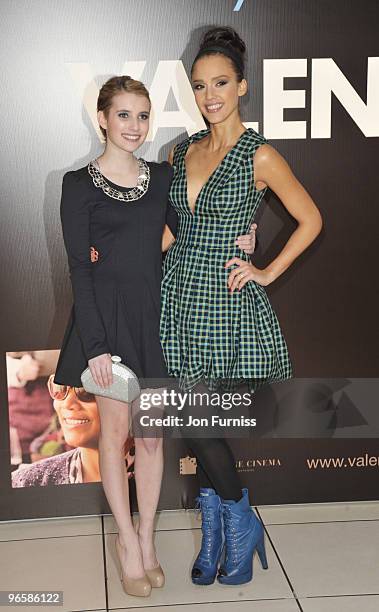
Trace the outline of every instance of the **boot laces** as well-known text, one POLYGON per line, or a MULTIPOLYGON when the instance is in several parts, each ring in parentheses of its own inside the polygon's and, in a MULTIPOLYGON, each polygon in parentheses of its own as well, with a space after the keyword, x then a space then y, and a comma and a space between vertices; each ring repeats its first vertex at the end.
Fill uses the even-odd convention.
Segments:
POLYGON ((238 523, 240 518, 236 515, 232 515, 231 509, 228 505, 225 508, 224 522, 225 520, 225 536, 226 554, 226 558, 231 560, 232 563, 238 564, 240 555, 242 552, 243 545, 237 542, 237 536, 239 529, 238 523))
POLYGON ((212 521, 214 521, 214 509, 210 508, 206 503, 206 499, 203 497, 197 497, 196 500, 195 512, 197 512, 197 514, 201 513, 202 517, 202 539, 201 548, 199 554, 199 560, 201 559, 205 561, 211 556, 212 546, 214 539, 212 536, 213 531, 211 527, 212 521))

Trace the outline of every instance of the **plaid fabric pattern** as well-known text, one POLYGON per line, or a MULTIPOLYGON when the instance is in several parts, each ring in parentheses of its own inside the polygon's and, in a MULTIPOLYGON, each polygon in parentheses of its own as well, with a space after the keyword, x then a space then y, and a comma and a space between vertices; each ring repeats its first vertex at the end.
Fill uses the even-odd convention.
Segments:
POLYGON ((224 269, 225 262, 234 256, 250 260, 234 243, 237 237, 248 232, 264 193, 255 188, 253 178, 253 156, 258 147, 267 141, 252 129, 247 129, 229 152, 203 187, 197 199, 194 214, 189 207, 187 197, 187 183, 184 158, 190 144, 208 134, 210 130, 202 130, 176 146, 174 154, 174 175, 170 192, 170 199, 179 216, 178 232, 175 242, 169 250, 164 263, 162 288, 161 342, 170 375, 177 378, 182 389, 189 390, 202 380, 211 389, 223 388, 230 389, 242 383, 247 384, 252 392, 264 383, 291 378, 292 370, 286 344, 277 319, 263 287, 251 280, 240 292, 228 293, 227 278, 231 269, 224 269))

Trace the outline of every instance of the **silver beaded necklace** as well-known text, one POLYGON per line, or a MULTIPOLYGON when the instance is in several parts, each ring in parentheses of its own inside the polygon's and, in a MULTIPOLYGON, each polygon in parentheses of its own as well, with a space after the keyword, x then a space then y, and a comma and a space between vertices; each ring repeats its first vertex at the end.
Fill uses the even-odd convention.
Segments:
POLYGON ((142 158, 138 158, 139 174, 137 180, 137 185, 133 188, 127 191, 120 191, 110 186, 105 179, 100 170, 99 164, 97 159, 92 160, 87 167, 89 173, 93 180, 95 186, 102 189, 105 194, 116 200, 127 202, 131 202, 140 199, 148 190, 150 179, 150 170, 146 161, 142 158))

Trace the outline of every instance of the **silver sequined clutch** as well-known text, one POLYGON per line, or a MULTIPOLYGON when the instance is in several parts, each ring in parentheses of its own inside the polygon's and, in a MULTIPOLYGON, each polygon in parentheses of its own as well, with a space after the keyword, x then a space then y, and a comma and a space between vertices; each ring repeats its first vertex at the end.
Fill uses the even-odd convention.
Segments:
POLYGON ((112 399, 118 400, 123 402, 130 403, 139 396, 141 391, 138 379, 135 373, 128 367, 121 363, 121 358, 118 356, 112 356, 112 367, 113 381, 112 385, 104 388, 97 385, 93 379, 89 366, 81 373, 81 380, 84 388, 87 392, 112 399))

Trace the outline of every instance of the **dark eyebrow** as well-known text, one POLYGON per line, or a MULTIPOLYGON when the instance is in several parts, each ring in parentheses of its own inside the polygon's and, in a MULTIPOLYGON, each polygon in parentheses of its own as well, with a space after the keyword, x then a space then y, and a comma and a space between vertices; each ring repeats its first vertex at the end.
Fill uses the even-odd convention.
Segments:
MULTIPOLYGON (((220 75, 218 76, 213 78, 212 80, 217 80, 221 78, 230 78, 230 76, 226 75, 220 75)), ((200 79, 196 80, 191 81, 194 83, 198 82, 202 82, 202 80, 200 79)))
MULTIPOLYGON (((125 112, 129 113, 132 111, 125 109, 119 109, 115 112, 125 112)), ((144 113, 149 114, 150 112, 150 110, 145 110, 147 111, 139 111, 140 113, 144 113)))

